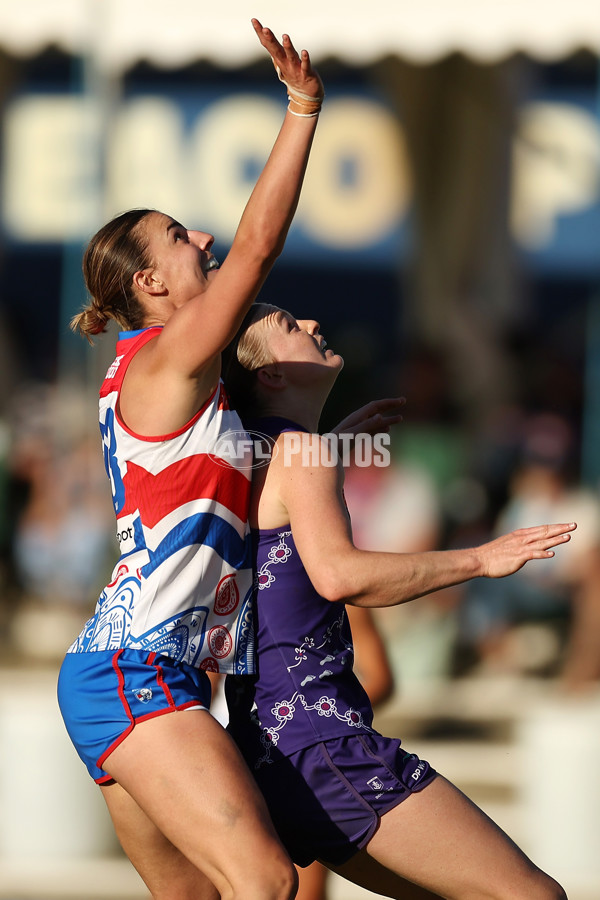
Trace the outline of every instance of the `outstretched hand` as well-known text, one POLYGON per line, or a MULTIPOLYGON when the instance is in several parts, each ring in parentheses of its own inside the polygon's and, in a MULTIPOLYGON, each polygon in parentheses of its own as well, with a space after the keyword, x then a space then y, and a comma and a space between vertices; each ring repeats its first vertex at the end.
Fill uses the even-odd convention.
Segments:
POLYGON ((391 425, 396 424, 403 420, 399 411, 405 405, 405 398, 391 398, 372 401, 361 407, 343 419, 331 432, 335 434, 369 434, 388 433, 391 425))
POLYGON ((570 541, 571 533, 577 527, 575 523, 544 525, 519 529, 498 538, 477 548, 482 568, 482 575, 492 578, 499 578, 518 572, 529 560, 552 558, 555 554, 551 548, 570 541))
POLYGON ((260 42, 270 55, 280 78, 286 85, 290 91, 320 100, 324 97, 324 88, 320 77, 311 64, 309 53, 304 49, 298 55, 288 34, 283 34, 281 44, 269 28, 263 26, 257 19, 253 17, 252 24, 260 42))

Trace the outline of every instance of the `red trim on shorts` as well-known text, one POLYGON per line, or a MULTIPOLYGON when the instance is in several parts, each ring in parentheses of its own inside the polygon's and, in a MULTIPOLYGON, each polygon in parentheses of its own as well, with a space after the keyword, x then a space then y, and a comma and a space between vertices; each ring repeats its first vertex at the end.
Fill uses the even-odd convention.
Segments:
POLYGON ((97 779, 94 779, 95 783, 99 785, 106 785, 116 783, 114 779, 107 774, 97 779))
MULTIPOLYGON (((99 758, 96 763, 99 768, 103 768, 103 764, 110 755, 124 740, 133 730, 136 724, 144 722, 175 711, 183 711, 190 708, 200 708, 208 712, 208 707, 196 700, 188 701, 178 706, 175 703, 169 688, 164 682, 162 666, 153 663, 157 656, 155 652, 149 654, 147 664, 153 666, 157 673, 157 681, 169 703, 169 707, 164 709, 155 711, 135 718, 124 694, 124 677, 119 666, 119 658, 124 650, 120 648, 114 655, 112 659, 112 665, 117 675, 118 681, 118 691, 124 708, 130 721, 129 725, 99 758)), ((98 785, 114 782, 113 777, 107 774, 95 780, 98 785)))
MULTIPOLYGON (((112 657, 112 666, 117 676, 118 684, 118 693, 121 699, 122 704, 130 721, 130 724, 99 758, 96 763, 99 768, 103 768, 103 763, 117 746, 130 734, 133 729, 135 724, 135 720, 125 696, 124 689, 124 677, 119 666, 119 656, 123 653, 123 649, 119 649, 112 657)), ((104 782, 106 778, 100 780, 96 780, 99 784, 104 782)), ((113 780, 109 775, 108 780, 113 780)))
MULTIPOLYGON (((201 709, 208 712, 208 708, 197 701, 193 700, 179 706, 172 706, 137 718, 132 723, 113 743, 98 760, 96 764, 99 768, 103 768, 103 764, 110 755, 124 740, 133 730, 135 725, 158 717, 178 711, 183 711, 187 709, 196 708, 201 709)), ((105 784, 115 781, 113 777, 108 774, 94 780, 98 785, 105 784)))
POLYGON ((117 675, 118 683, 118 691, 122 704, 131 723, 133 726, 134 718, 124 692, 124 677, 120 669, 118 662, 120 656, 123 652, 123 649, 119 649, 112 658, 112 665, 117 675))
POLYGON ((158 686, 162 689, 170 708, 175 708, 175 703, 169 687, 164 681, 162 665, 150 663, 155 669, 157 673, 157 682, 158 686))

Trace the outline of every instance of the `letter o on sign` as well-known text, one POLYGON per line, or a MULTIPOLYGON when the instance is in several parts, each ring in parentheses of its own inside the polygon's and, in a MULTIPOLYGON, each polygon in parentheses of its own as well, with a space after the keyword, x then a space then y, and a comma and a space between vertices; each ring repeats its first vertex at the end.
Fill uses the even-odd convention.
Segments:
POLYGON ((269 155, 274 138, 281 124, 282 105, 260 95, 251 94, 243 95, 236 94, 215 102, 199 117, 191 138, 192 168, 194 175, 190 189, 191 200, 195 210, 201 209, 214 232, 222 238, 233 238, 240 217, 256 180, 269 155))
POLYGON ((309 170, 298 212, 303 228, 315 240, 340 249, 369 245, 386 236, 405 213, 410 199, 409 176, 404 134, 394 116, 383 107, 369 100, 349 98, 326 100, 309 166, 309 170))

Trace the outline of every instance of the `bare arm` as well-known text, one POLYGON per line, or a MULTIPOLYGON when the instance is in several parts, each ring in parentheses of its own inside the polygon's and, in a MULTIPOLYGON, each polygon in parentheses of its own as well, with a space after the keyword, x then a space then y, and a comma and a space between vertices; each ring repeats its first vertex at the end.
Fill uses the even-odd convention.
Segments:
POLYGON ((342 498, 343 475, 339 468, 322 465, 303 465, 310 460, 300 454, 290 457, 280 453, 271 464, 273 471, 265 486, 268 491, 276 491, 281 507, 287 512, 297 548, 307 572, 317 591, 327 599, 367 607, 382 607, 396 605, 434 591, 478 577, 503 577, 517 571, 530 560, 542 560, 555 556, 551 548, 569 540, 575 523, 536 526, 515 531, 475 548, 417 553, 387 553, 358 550, 353 544, 349 519, 342 498))
MULTIPOLYGON (((167 354, 170 365, 175 366, 185 376, 195 376, 212 363, 234 335, 245 313, 256 297, 274 262, 281 252, 297 206, 318 117, 305 118, 294 115, 288 111, 267 162, 257 182, 242 216, 229 253, 207 290, 188 302, 171 316, 161 336, 161 353, 167 354)), ((307 51, 297 53, 289 37, 285 34, 280 44, 270 30, 253 18, 252 23, 258 38, 279 68, 288 85, 311 96, 322 96, 322 83, 312 67, 307 51)))
MULTIPOLYGON (((130 428, 145 435, 158 435, 174 432, 188 422, 216 389, 221 370, 221 352, 235 334, 245 313, 255 299, 284 244, 298 202, 317 121, 317 116, 297 116, 288 110, 270 155, 245 208, 230 250, 220 269, 212 273, 210 281, 193 296, 183 298, 167 316, 159 315, 158 324, 165 324, 160 334, 141 349, 127 371, 121 396, 121 413, 130 428)), ((287 35, 280 42, 254 18, 252 24, 261 43, 269 53, 291 92, 297 91, 308 97, 323 98, 323 87, 306 51, 298 55, 287 35)), ((321 105, 318 98, 313 105, 321 105)))

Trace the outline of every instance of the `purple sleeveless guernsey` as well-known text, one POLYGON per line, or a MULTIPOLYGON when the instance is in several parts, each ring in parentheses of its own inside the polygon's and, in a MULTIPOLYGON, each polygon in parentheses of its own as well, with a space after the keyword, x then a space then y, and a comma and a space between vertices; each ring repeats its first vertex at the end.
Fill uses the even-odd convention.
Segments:
MULTIPOLYGON (((228 694, 232 701, 232 721, 230 727, 251 766, 259 768, 273 758, 273 748, 285 756, 321 741, 359 733, 374 733, 371 727, 373 715, 369 699, 353 671, 354 656, 350 626, 344 605, 326 600, 316 592, 305 570, 294 543, 291 531, 284 526, 276 529, 253 531, 255 562, 255 630, 258 677, 254 687, 254 709, 249 717, 236 709, 235 690, 243 692, 243 686, 229 687, 228 694)), ((252 422, 261 433, 275 436, 284 431, 305 430, 287 420, 275 417, 252 422)), ((246 694, 245 703, 249 706, 250 697, 246 694)))

